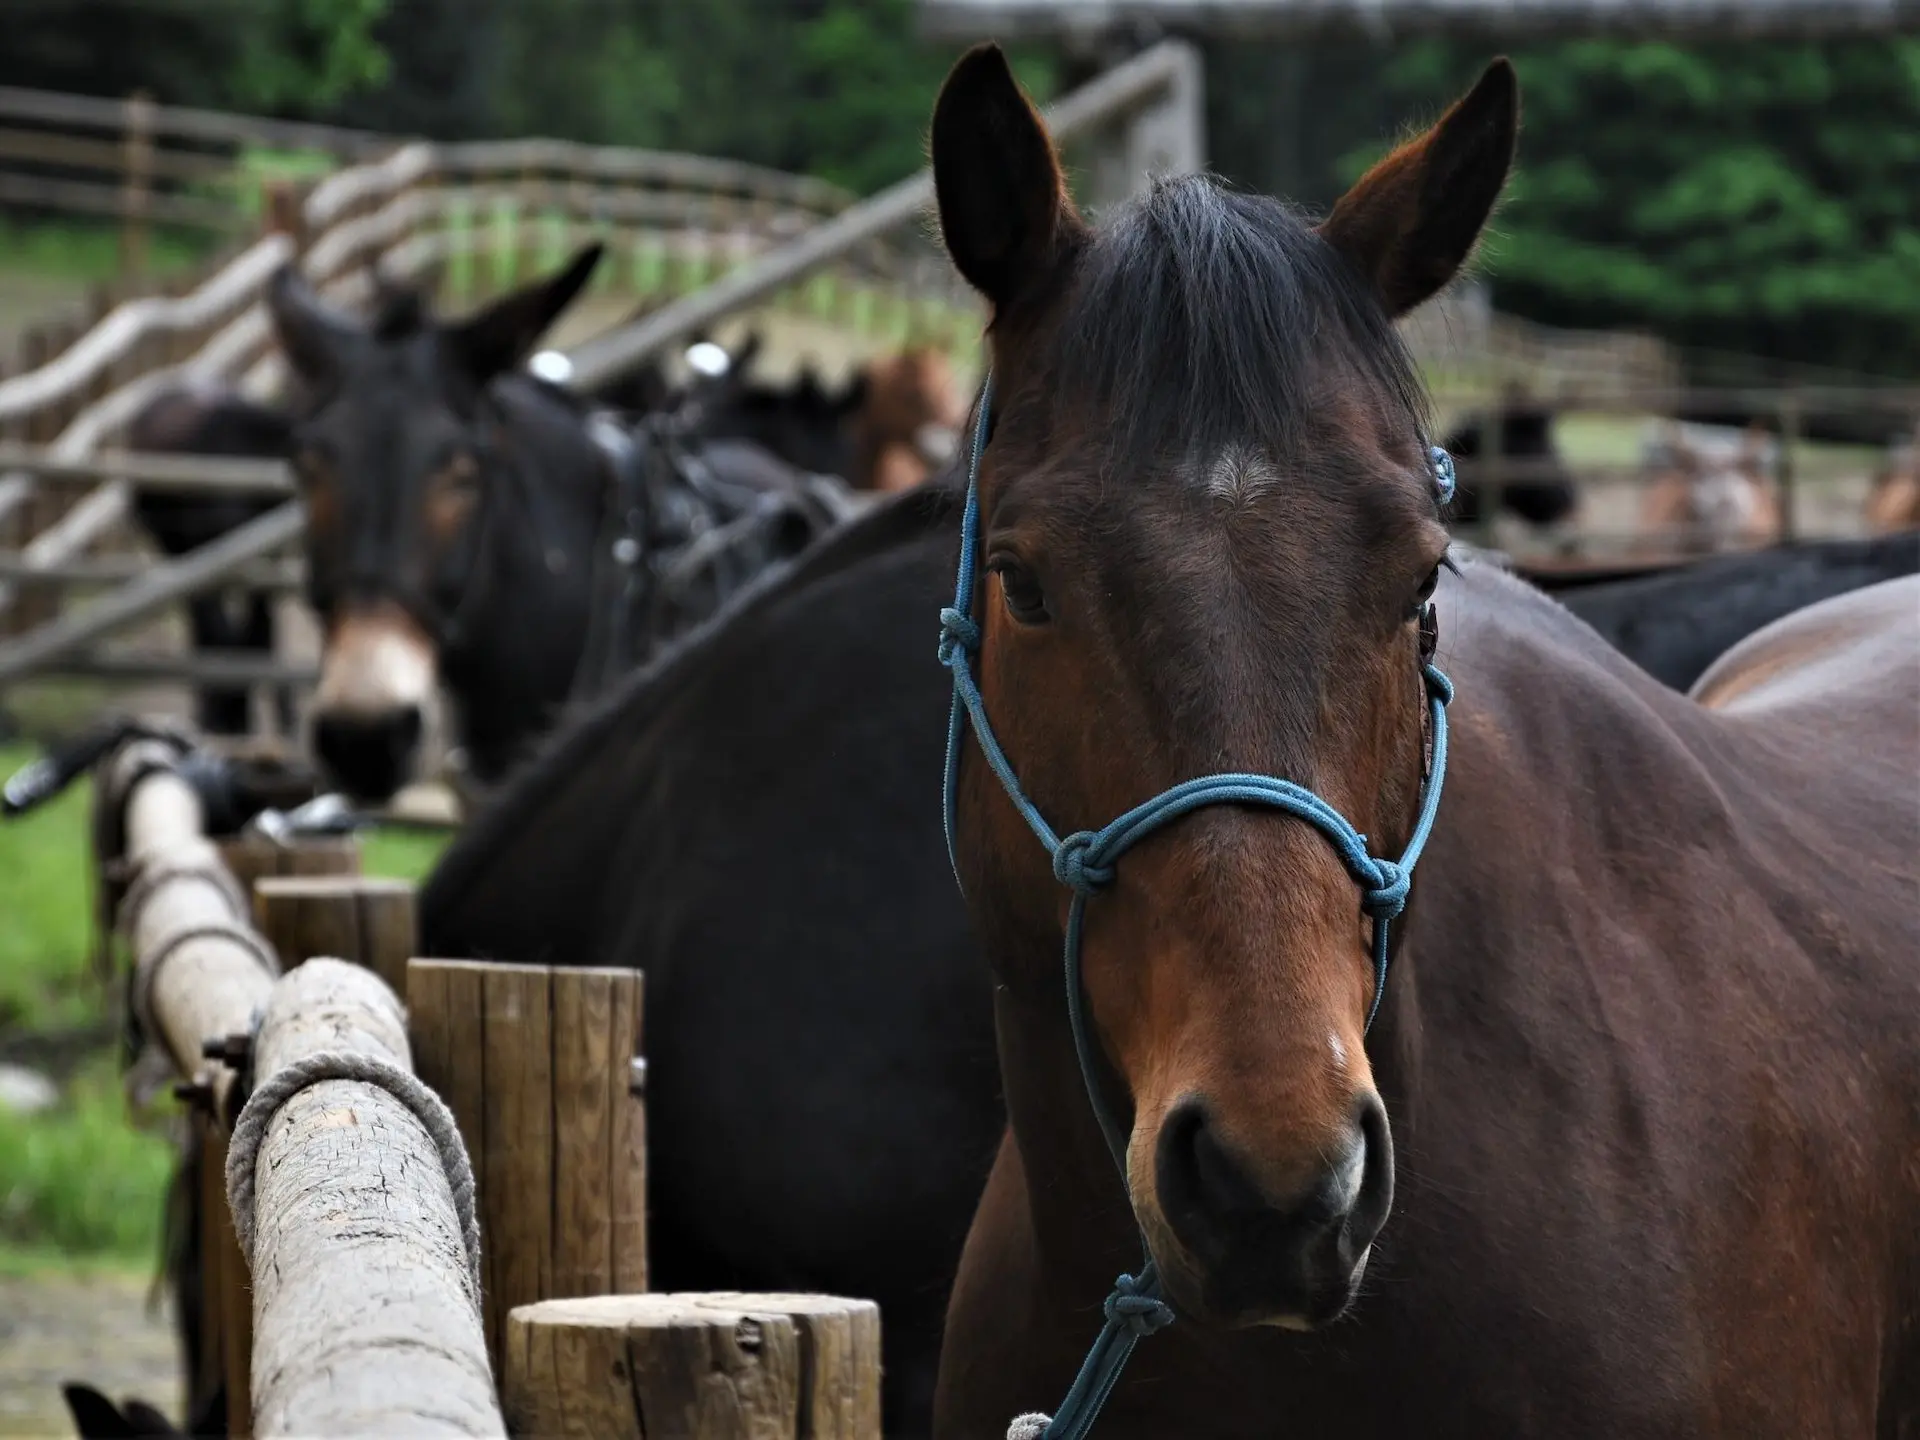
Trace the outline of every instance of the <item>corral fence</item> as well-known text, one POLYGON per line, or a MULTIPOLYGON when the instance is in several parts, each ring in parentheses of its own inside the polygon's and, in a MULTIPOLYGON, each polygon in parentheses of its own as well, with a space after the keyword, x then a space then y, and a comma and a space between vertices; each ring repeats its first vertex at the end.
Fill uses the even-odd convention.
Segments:
POLYGON ((77 313, 54 314, 28 326, 20 336, 17 354, 1 373, 22 373, 52 361, 117 303, 159 289, 174 295, 195 287, 258 233, 278 191, 385 152, 399 143, 392 137, 355 130, 156 104, 145 93, 114 99, 0 86, 0 204, 8 213, 109 234, 117 241, 118 275, 113 281, 93 285, 77 313), (157 234, 173 242, 163 265, 152 254, 157 234))
POLYGON ((559 1434, 742 1440, 880 1440, 880 1315, 872 1302, 819 1295, 647 1294, 645 1127, 639 972, 418 959, 412 886, 362 877, 351 839, 276 841, 250 830, 218 843, 208 833, 198 756, 162 731, 124 740, 95 768, 99 885, 131 962, 128 1009, 145 1054, 128 1078, 164 1071, 187 1106, 194 1275, 175 1275, 201 1295, 187 1389, 196 1416, 224 1392, 228 1435, 559 1434))

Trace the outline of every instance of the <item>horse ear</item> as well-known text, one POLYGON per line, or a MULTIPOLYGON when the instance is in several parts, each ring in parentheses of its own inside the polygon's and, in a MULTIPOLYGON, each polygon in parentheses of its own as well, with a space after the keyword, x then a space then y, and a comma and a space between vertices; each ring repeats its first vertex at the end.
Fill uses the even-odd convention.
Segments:
POLYGON ((742 342, 739 351, 732 359, 732 368, 741 372, 743 376, 757 361, 764 344, 764 335, 758 328, 748 331, 742 342))
POLYGON ((360 335, 354 324, 323 303, 291 265, 283 265, 270 277, 266 289, 266 304, 277 338, 295 372, 307 383, 322 386, 337 378, 345 351, 360 335))
POLYGON ((1503 57, 1492 61, 1473 89, 1427 133, 1407 143, 1373 166, 1336 205, 1319 232, 1371 281, 1389 313, 1400 316, 1434 294, 1456 274, 1469 255, 1501 191, 1512 162, 1519 119, 1518 82, 1511 63, 1503 57))
POLYGON ((864 367, 853 372, 840 392, 836 395, 829 396, 829 407, 836 415, 844 417, 855 413, 866 405, 872 388, 870 371, 864 367))
POLYGON ((997 308, 1003 308, 1052 267, 1064 243, 1081 225, 1069 197, 1057 154, 1041 119, 1016 82, 999 47, 989 42, 970 49, 954 66, 940 92, 932 120, 931 147, 937 201, 945 245, 957 270, 997 308))
POLYGON ((505 296, 467 319, 445 327, 442 335, 449 354, 475 382, 483 383, 519 366, 560 313, 575 299, 601 258, 604 246, 595 241, 580 250, 562 271, 505 296))

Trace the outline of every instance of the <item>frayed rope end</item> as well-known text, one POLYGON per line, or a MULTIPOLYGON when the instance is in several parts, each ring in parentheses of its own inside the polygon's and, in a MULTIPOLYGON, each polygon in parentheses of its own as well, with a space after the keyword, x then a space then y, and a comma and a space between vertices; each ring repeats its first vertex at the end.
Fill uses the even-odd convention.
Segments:
POLYGON ((1007 1433, 1007 1440, 1041 1440, 1052 1421, 1050 1416, 1037 1413, 1029 1413, 1015 1418, 1011 1424, 1007 1433))

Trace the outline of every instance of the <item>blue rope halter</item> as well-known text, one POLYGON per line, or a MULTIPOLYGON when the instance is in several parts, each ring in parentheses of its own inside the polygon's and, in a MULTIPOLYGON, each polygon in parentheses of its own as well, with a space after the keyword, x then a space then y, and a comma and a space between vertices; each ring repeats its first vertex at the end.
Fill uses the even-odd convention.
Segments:
MULTIPOLYGON (((943 820, 950 860, 958 877, 954 824, 962 736, 969 722, 980 750, 1019 814, 1050 855, 1055 878, 1072 892, 1064 942, 1064 975, 1070 1028, 1086 1093, 1124 1184, 1126 1139, 1101 1099, 1081 974, 1082 938, 1086 901, 1113 881, 1118 857, 1154 831, 1197 809, 1220 804, 1264 805, 1306 821, 1322 833, 1361 890, 1361 910, 1372 919, 1372 961, 1375 983, 1367 1020, 1369 1030, 1382 1001, 1388 968, 1390 923, 1405 907, 1413 871, 1431 831, 1441 796, 1447 753, 1446 708, 1453 696, 1452 685, 1426 652, 1434 631, 1431 604, 1423 612, 1422 675, 1430 704, 1431 754, 1413 833, 1398 861, 1374 857, 1363 836, 1336 809, 1312 791, 1287 780, 1257 774, 1223 773, 1187 780, 1129 810, 1099 830, 1058 836, 1023 790, 1014 768, 993 733, 971 666, 983 634, 974 614, 979 522, 979 471, 989 429, 993 385, 989 375, 981 397, 970 451, 955 599, 942 613, 938 658, 954 677, 944 773, 943 820)), ((1091 1428, 1138 1341, 1172 1323, 1175 1314, 1165 1300, 1149 1253, 1137 1276, 1122 1274, 1104 1305, 1106 1323, 1042 1440, 1081 1440, 1091 1428)), ((1432 449, 1435 498, 1444 505, 1454 491, 1454 464, 1445 449, 1432 449)))

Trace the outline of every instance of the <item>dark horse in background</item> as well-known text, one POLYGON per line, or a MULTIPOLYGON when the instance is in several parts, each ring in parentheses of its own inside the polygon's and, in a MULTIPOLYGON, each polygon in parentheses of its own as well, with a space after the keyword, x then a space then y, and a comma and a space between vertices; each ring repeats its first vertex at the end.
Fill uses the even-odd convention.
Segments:
MULTIPOLYGON (((146 404, 129 424, 125 442, 132 450, 280 459, 287 454, 292 420, 283 411, 249 401, 231 390, 203 383, 164 391, 146 404)), ((167 556, 182 556, 267 512, 277 501, 271 499, 177 494, 144 490, 137 491, 133 509, 137 520, 167 556)), ((237 585, 193 595, 187 603, 193 649, 203 653, 272 656, 276 638, 273 592, 260 587, 237 585)), ((196 724, 208 734, 240 735, 250 730, 248 688, 209 683, 196 692, 196 724)), ((283 687, 276 695, 279 723, 289 731, 294 725, 292 697, 283 687)))
MULTIPOLYGON (((886 1316, 888 1434, 925 1434, 945 1295, 1005 1117, 994 1062, 994 994, 946 861, 937 806, 949 689, 931 654, 935 612, 950 599, 958 508, 947 486, 908 495, 850 526, 557 736, 455 843, 422 895, 423 943, 435 953, 539 962, 639 966, 648 972, 652 1255, 662 1288, 798 1288, 876 1297, 886 1316)), ((1723 623, 1747 626, 1861 579, 1863 571, 1818 567, 1788 586, 1746 585, 1723 623)), ((1736 563, 1756 577, 1774 556, 1719 561, 1693 592, 1669 591, 1667 604, 1706 611, 1736 563)), ((1632 673, 1575 620, 1561 617, 1555 627, 1589 670, 1632 673)), ((1074 1303, 1073 1344, 1087 1340, 1111 1271, 1074 1303)), ((1886 557, 1889 574, 1913 569, 1912 554, 1886 557)), ((1420 1134, 1403 1129, 1401 1143, 1417 1156, 1420 1134)), ((1092 1167, 1074 1185, 1111 1179, 1092 1167)), ((1183 1417, 1158 1433, 1191 1434, 1183 1417)), ((1632 683, 1640 695, 1661 693, 1643 677, 1632 683)))
POLYGON ((763 345, 759 333, 750 333, 720 375, 700 376, 682 390, 670 386, 658 366, 642 366, 595 392, 595 398, 639 414, 647 407, 680 411, 691 428, 707 438, 749 440, 804 471, 842 477, 854 490, 895 493, 923 482, 952 460, 966 406, 945 353, 924 345, 867 360, 840 386, 829 385, 809 363, 790 382, 774 383, 756 377, 754 370, 763 345))
POLYGON ((1490 414, 1470 414, 1446 436, 1443 445, 1456 458, 1459 484, 1449 517, 1456 523, 1470 526, 1482 524, 1490 517, 1481 495, 1481 482, 1494 471, 1493 457, 1498 456, 1499 473, 1514 477, 1501 483, 1495 510, 1508 512, 1539 528, 1569 518, 1577 505, 1577 490, 1553 443, 1553 411, 1509 389, 1500 408, 1490 414))
MULTIPOLYGON (((417 292, 386 288, 369 323, 324 307, 290 269, 270 281, 267 304, 299 394, 290 415, 228 394, 163 396, 141 420, 141 433, 176 449, 218 445, 230 432, 233 451, 289 457, 308 513, 305 547, 309 598, 325 630, 322 673, 312 717, 315 753, 339 783, 362 798, 382 800, 413 778, 440 693, 454 701, 453 730, 473 779, 496 783, 568 702, 588 698, 667 639, 708 618, 726 597, 770 566, 791 558, 845 513, 834 490, 748 442, 713 439, 664 422, 617 428, 521 368, 534 343, 584 285, 601 252, 592 246, 557 273, 458 321, 436 321, 417 292)), ((194 498, 168 512, 174 532, 207 539, 246 515, 194 498)))

